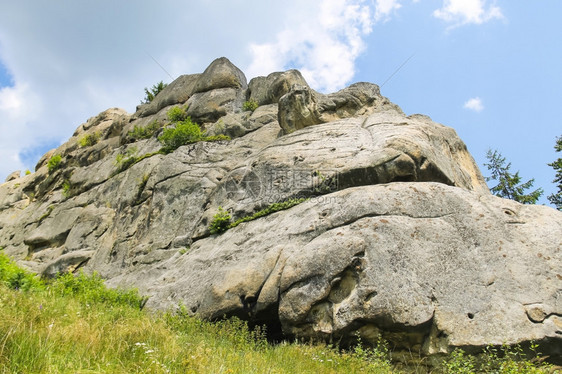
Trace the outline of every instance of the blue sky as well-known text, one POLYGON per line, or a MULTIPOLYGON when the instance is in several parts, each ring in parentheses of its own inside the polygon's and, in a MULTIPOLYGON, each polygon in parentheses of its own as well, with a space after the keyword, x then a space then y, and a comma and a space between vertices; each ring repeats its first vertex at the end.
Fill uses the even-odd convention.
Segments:
POLYGON ((279 2, 231 0, 227 1, 193 0, 188 7, 180 0, 166 0, 159 2, 124 0, 117 5, 108 0, 89 3, 70 0, 47 2, 37 0, 0 3, 0 181, 13 170, 32 169, 43 153, 67 140, 79 125, 103 110, 117 106, 133 113, 143 94, 143 88, 170 77, 147 55, 152 56, 174 76, 200 72, 216 57, 226 56, 244 71, 248 78, 290 68, 299 68, 313 88, 329 93, 357 81, 369 81, 380 85, 396 73, 380 90, 408 114, 421 113, 457 130, 486 176, 487 172, 483 165, 488 147, 500 151, 525 180, 535 177, 535 186, 546 190, 540 202, 547 204, 546 195, 555 192, 553 169, 545 165, 561 156, 553 150, 556 136, 562 135, 562 124, 556 113, 562 99, 562 49, 560 17, 562 1, 544 0, 539 7, 533 2, 498 0, 290 0, 279 2))

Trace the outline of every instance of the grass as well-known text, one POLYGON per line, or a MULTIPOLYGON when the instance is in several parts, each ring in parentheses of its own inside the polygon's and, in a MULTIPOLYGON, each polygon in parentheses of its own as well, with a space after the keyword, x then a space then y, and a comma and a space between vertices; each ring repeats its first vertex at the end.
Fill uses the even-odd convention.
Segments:
MULTIPOLYGON (((50 282, 45 282, 17 267, 0 250, 0 360, 0 373, 315 373, 394 373, 384 344, 374 349, 368 349, 360 345, 349 351, 341 351, 327 345, 283 342, 275 345, 267 342, 264 329, 249 330, 244 321, 233 319, 210 323, 189 315, 185 308, 161 313, 149 313, 142 309, 145 301, 133 290, 108 290, 99 276, 65 274, 50 282)), ((526 360, 523 364, 514 361, 511 356, 501 360, 494 352, 485 356, 501 366, 487 366, 498 373, 546 373, 547 368, 542 369, 526 360)), ((453 354, 446 365, 434 372, 457 373, 473 373, 474 365, 471 356, 453 354)))
MULTIPOLYGON (((354 352, 341 353, 326 345, 308 345, 289 343, 274 345, 269 344, 262 329, 249 330, 245 322, 233 319, 213 323, 202 321, 189 315, 184 308, 160 314, 150 314, 141 309, 143 301, 135 291, 109 290, 98 276, 75 275, 67 274, 48 284, 23 271, 20 277, 33 279, 34 284, 24 290, 2 281, 0 290, 0 372, 5 373, 293 373, 326 373, 345 372, 390 373, 390 364, 385 360, 370 361, 354 352)), ((3 269, 10 268, 10 275, 17 267, 1 253, 0 277, 14 279, 3 269)))

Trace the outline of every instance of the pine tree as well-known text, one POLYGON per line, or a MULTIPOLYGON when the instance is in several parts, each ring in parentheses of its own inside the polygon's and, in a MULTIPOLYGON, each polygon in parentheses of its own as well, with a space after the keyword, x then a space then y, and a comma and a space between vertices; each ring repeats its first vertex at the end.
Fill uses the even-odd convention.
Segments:
POLYGON ((524 192, 533 186, 534 178, 521 184, 521 178, 518 171, 514 174, 510 173, 511 163, 506 164, 505 159, 497 150, 492 151, 488 149, 486 156, 489 162, 484 164, 491 172, 491 176, 485 178, 487 182, 493 180, 497 181, 498 184, 490 188, 490 191, 497 196, 514 200, 524 204, 535 204, 543 192, 542 188, 537 189, 527 194, 524 192))
MULTIPOLYGON (((562 211, 562 158, 558 158, 557 160, 547 165, 553 167, 556 172, 556 176, 553 182, 557 184, 558 191, 555 195, 554 193, 548 196, 548 200, 555 205, 557 209, 562 211)), ((562 136, 558 137, 554 148, 555 148, 556 152, 562 152, 562 136)))
POLYGON ((168 84, 164 83, 161 81, 156 84, 151 87, 153 88, 146 88, 144 89, 145 93, 145 97, 142 101, 141 99, 141 104, 146 104, 152 102, 157 95, 165 88, 166 88, 168 84))

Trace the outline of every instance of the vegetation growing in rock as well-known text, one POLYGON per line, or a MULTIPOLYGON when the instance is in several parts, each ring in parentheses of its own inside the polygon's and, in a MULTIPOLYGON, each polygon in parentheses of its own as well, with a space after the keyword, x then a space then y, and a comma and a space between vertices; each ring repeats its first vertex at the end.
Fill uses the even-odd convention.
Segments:
POLYGON ((191 121, 189 117, 184 120, 175 124, 175 126, 164 129, 163 133, 157 139, 162 143, 164 152, 170 153, 181 146, 199 141, 203 139, 203 136, 201 130, 197 124, 191 121))
POLYGON ((308 198, 299 198, 297 199, 291 199, 278 203, 274 203, 263 209, 249 216, 243 217, 233 222, 228 228, 232 228, 237 226, 242 223, 251 221, 268 215, 276 212, 288 209, 301 203, 308 200, 308 198))
POLYGON ((211 234, 216 234, 221 233, 227 230, 230 226, 232 217, 229 212, 224 210, 223 208, 219 206, 218 211, 213 217, 209 227, 211 234))
POLYGON ((63 183, 62 188, 63 192, 62 192, 64 197, 67 198, 71 197, 71 186, 70 181, 66 180, 63 183))
POLYGON ((297 199, 291 199, 278 203, 274 203, 263 209, 251 215, 240 218, 233 222, 230 222, 232 218, 228 212, 224 211, 222 207, 219 207, 218 213, 214 215, 209 228, 211 233, 214 234, 221 233, 242 223, 251 221, 279 211, 288 209, 305 201, 309 198, 299 198, 297 199))
POLYGON ((181 146, 201 141, 213 141, 230 140, 230 136, 222 135, 206 136, 201 130, 198 124, 192 121, 190 117, 186 114, 185 110, 177 106, 172 108, 168 112, 168 117, 172 123, 172 126, 164 129, 163 133, 157 138, 163 145, 161 152, 164 153, 168 153, 172 152, 181 146))
POLYGON ((26 170, 25 173, 25 175, 30 175, 31 173, 31 171, 30 170, 26 170))
POLYGON ((154 120, 146 126, 142 127, 137 125, 134 126, 133 130, 129 131, 128 135, 135 141, 151 138, 161 127, 157 120, 154 120))
POLYGON ((506 163, 505 158, 496 150, 492 151, 488 149, 486 156, 488 163, 483 163, 491 173, 491 176, 485 178, 488 182, 493 180, 498 182, 498 184, 490 188, 490 191, 497 196, 514 200, 524 204, 535 204, 544 191, 540 188, 528 193, 524 193, 533 186, 534 179, 522 183, 518 170, 514 175, 510 171, 511 163, 506 163))
POLYGON ((137 147, 131 147, 124 153, 119 153, 116 157, 115 164, 117 168, 113 175, 115 175, 126 170, 135 164, 145 159, 153 156, 159 154, 164 154, 160 150, 155 152, 149 153, 139 156, 136 155, 138 151, 137 147))
POLYGON ((55 155, 51 157, 47 163, 47 165, 49 172, 53 172, 58 169, 61 165, 62 159, 61 155, 55 155))
POLYGON ((82 147, 88 147, 97 144, 101 136, 102 135, 98 132, 94 132, 96 133, 91 133, 83 135, 83 136, 78 139, 78 144, 82 147))
POLYGON ((244 102, 242 108, 245 111, 253 111, 258 108, 259 105, 257 101, 253 99, 251 99, 249 100, 244 102))
POLYGON ((163 83, 163 81, 161 81, 149 88, 144 89, 145 93, 145 97, 142 101, 141 99, 141 104, 146 104, 152 102, 157 95, 163 90, 167 87, 168 84, 163 83))
POLYGON ((172 122, 180 122, 186 120, 188 117, 186 111, 182 108, 178 106, 175 106, 168 110, 167 115, 168 119, 172 122))
POLYGON ((141 181, 139 182, 136 196, 134 204, 137 205, 141 203, 142 201, 142 194, 145 188, 150 176, 150 174, 144 174, 141 181))
MULTIPOLYGON (((556 185, 558 192, 552 194, 548 196, 548 200, 555 205, 557 209, 562 211, 562 157, 560 157, 553 162, 547 165, 550 166, 555 170, 556 174, 555 178, 553 181, 556 185)), ((562 135, 556 139, 555 150, 557 152, 562 152, 562 135)))

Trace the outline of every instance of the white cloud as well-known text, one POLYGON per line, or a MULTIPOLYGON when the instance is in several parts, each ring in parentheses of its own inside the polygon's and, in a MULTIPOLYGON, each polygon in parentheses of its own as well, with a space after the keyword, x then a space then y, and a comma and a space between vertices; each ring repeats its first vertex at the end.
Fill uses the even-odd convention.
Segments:
POLYGON ((472 110, 476 112, 481 112, 484 108, 482 101, 479 97, 475 97, 468 100, 468 101, 464 103, 464 108, 467 109, 472 110))
POLYGON ((261 75, 291 67, 298 68, 303 74, 308 83, 315 89, 322 91, 333 91, 341 88, 350 81, 355 72, 355 60, 365 48, 363 37, 371 32, 372 22, 371 9, 360 0, 325 0, 319 3, 302 4, 299 10, 286 20, 285 28, 277 33, 274 40, 262 43, 254 43, 250 45, 250 51, 253 58, 248 70, 249 76, 261 75))
POLYGON ((398 0, 376 0, 375 9, 375 21, 387 20, 390 15, 393 11, 398 10, 402 6, 398 0))
POLYGON ((503 15, 500 8, 493 3, 488 6, 488 0, 444 0, 443 7, 434 11, 433 13, 434 17, 441 19, 449 23, 454 27, 466 24, 481 24, 494 19, 502 19, 503 15))

